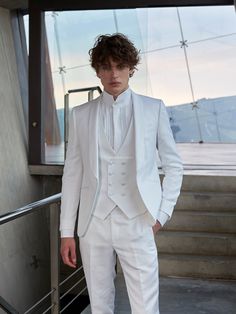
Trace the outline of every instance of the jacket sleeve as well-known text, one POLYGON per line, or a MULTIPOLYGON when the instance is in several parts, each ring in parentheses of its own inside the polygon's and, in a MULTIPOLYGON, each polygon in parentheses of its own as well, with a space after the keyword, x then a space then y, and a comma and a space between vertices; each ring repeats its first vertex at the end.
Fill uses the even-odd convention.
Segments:
POLYGON ((169 119, 164 103, 161 101, 160 105, 158 122, 157 141, 157 147, 164 175, 164 178, 162 184, 162 197, 161 204, 159 210, 157 219, 160 220, 160 222, 163 226, 167 220, 171 217, 175 205, 179 196, 182 182, 183 174, 183 166, 180 157, 177 152, 175 143, 169 121, 169 119))
POLYGON ((75 109, 73 109, 71 114, 69 128, 69 135, 67 153, 63 174, 62 181, 62 195, 61 204, 60 225, 61 237, 74 237, 75 222, 76 220, 79 203, 81 186, 83 171, 78 137, 78 133, 75 114, 76 114, 75 109))

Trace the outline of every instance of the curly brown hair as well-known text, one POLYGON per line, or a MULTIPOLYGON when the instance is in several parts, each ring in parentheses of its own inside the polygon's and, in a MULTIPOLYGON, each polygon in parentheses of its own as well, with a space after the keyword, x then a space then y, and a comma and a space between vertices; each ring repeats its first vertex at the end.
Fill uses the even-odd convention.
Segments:
POLYGON ((109 34, 104 35, 100 35, 96 40, 93 48, 89 50, 90 60, 91 65, 97 73, 100 66, 107 62, 111 59, 116 62, 129 66, 131 70, 136 69, 136 65, 140 62, 139 52, 131 41, 123 34, 119 33, 116 33, 111 35, 109 34))

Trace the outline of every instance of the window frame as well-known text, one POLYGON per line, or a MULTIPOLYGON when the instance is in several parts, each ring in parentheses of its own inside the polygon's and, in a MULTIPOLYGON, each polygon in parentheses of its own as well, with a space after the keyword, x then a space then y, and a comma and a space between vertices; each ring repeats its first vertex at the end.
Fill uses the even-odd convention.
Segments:
POLYGON ((104 0, 90 0, 79 2, 76 0, 43 0, 41 1, 29 0, 29 149, 28 160, 30 165, 40 165, 45 164, 44 124, 43 105, 43 82, 42 78, 44 77, 43 72, 44 49, 43 45, 44 41, 43 35, 44 15, 46 11, 58 11, 81 10, 123 9, 132 8, 162 7, 201 6, 234 5, 234 0, 134 0, 114 0, 110 1, 104 0))

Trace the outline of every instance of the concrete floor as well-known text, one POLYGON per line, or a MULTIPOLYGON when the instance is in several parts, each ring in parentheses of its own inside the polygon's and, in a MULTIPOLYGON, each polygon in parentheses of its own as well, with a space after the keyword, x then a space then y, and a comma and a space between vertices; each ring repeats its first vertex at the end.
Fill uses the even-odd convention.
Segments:
POLYGON ((183 161, 184 167, 184 174, 187 175, 189 174, 194 175, 207 175, 230 176, 236 176, 236 144, 208 143, 198 144, 200 143, 177 143, 177 148, 180 155, 183 161))
POLYGON ((236 166, 236 144, 214 143, 205 143, 201 144, 197 143, 177 143, 177 148, 183 160, 185 165, 207 165, 214 166, 212 165, 219 166, 236 166))
MULTIPOLYGON (((198 279, 176 278, 160 278, 160 313, 163 314, 236 314, 236 282, 232 281, 206 280, 198 279)), ((123 276, 119 274, 116 280, 116 309, 115 314, 130 314, 131 312, 123 276)), ((85 314, 91 314, 90 306, 81 313, 85 314)), ((147 312, 142 314, 148 314, 147 312)))

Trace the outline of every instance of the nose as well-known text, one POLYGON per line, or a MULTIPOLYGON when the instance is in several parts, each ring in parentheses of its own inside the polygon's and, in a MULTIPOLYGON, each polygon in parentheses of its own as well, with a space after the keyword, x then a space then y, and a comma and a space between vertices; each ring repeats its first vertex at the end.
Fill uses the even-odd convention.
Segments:
POLYGON ((114 78, 118 77, 118 72, 116 68, 112 68, 114 69, 111 69, 111 73, 113 79, 114 78))

